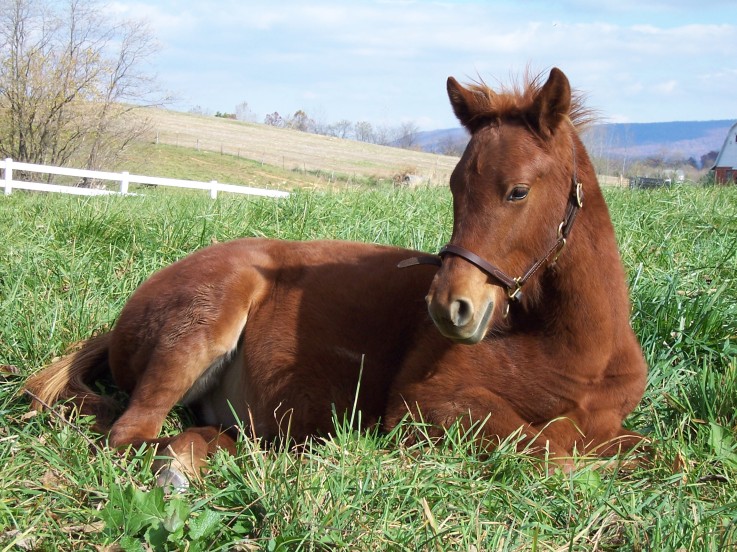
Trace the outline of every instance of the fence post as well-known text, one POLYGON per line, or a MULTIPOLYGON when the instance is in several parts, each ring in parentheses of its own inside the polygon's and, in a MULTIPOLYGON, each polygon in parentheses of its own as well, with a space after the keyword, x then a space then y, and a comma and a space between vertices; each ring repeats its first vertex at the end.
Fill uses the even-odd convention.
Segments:
POLYGON ((10 195, 12 192, 12 158, 6 158, 5 161, 4 180, 5 184, 4 189, 4 195, 10 195))
POLYGON ((128 192, 129 180, 129 172, 124 170, 121 174, 120 190, 119 190, 121 194, 127 194, 128 192))
POLYGON ((216 199, 217 197, 217 181, 213 180, 211 181, 210 182, 210 198, 212 199, 216 199))

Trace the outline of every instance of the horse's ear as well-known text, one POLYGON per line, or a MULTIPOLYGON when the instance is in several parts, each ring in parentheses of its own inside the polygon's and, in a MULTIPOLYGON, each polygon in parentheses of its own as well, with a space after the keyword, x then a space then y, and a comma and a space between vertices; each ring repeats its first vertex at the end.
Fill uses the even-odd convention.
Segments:
POLYGON ((461 86, 456 79, 451 76, 447 81, 447 90, 451 105, 456 116, 463 126, 472 131, 471 125, 474 117, 474 107, 475 93, 461 86))
POLYGON ((532 112, 539 129, 545 136, 551 136, 560 124, 569 114, 571 106, 571 90, 569 82, 564 73, 559 68, 553 68, 546 83, 542 87, 533 101, 532 112))

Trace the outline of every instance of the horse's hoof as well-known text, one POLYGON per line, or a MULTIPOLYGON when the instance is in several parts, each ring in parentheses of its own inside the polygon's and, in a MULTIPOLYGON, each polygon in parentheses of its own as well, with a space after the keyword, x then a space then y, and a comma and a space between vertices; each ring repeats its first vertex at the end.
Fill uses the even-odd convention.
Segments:
POLYGON ((164 489, 165 492, 169 494, 177 494, 185 492, 189 488, 190 484, 189 480, 183 473, 176 469, 171 467, 161 469, 157 474, 156 479, 156 485, 164 489))

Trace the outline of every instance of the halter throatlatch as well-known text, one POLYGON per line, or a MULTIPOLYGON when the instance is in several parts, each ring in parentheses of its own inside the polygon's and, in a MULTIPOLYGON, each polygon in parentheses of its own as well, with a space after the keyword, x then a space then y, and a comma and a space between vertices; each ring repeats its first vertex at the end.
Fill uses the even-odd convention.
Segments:
POLYGON ((464 247, 454 244, 448 244, 442 248, 437 256, 429 255, 410 258, 402 261, 396 265, 400 268, 421 264, 432 264, 438 266, 442 266, 442 261, 448 254, 460 257, 478 268, 505 288, 510 301, 519 301, 522 296, 522 288, 541 268, 554 264, 565 247, 567 239, 571 231, 576 217, 583 204, 583 191, 582 184, 577 178, 574 148, 574 163, 572 181, 572 187, 564 217, 558 228, 557 238, 545 255, 533 264, 529 268, 522 276, 512 277, 494 265, 464 247))

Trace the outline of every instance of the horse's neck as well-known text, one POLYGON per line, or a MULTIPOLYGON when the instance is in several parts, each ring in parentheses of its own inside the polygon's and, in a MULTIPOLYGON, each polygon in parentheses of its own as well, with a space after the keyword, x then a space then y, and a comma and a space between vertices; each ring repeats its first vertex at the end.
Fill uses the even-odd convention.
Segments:
POLYGON ((551 332, 563 335, 582 336, 597 336, 590 344, 595 347, 595 339, 610 339, 623 322, 628 320, 629 306, 624 272, 620 261, 614 232, 601 191, 595 181, 589 184, 583 207, 579 213, 565 249, 558 260, 558 265, 543 276, 542 299, 538 304, 539 312, 551 332))

